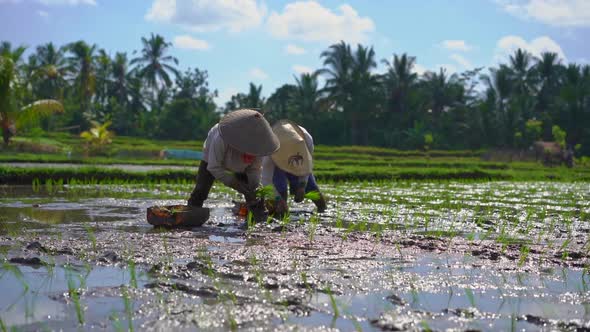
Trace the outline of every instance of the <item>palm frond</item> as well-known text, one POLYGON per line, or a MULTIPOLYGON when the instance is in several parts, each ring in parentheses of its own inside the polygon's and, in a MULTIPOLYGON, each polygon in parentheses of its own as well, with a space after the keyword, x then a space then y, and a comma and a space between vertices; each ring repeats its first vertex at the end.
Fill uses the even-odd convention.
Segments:
POLYGON ((59 102, 51 99, 45 100, 40 100, 25 106, 20 111, 16 112, 16 116, 15 121, 17 128, 21 128, 25 126, 32 126, 38 124, 41 119, 57 113, 64 113, 63 105, 59 102))

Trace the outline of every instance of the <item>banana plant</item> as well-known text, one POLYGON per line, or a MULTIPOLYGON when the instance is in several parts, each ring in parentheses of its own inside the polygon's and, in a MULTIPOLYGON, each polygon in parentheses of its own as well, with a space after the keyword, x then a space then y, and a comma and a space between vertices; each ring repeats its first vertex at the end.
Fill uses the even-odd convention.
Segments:
POLYGON ((50 99, 40 100, 20 108, 16 101, 22 98, 16 98, 19 93, 22 93, 22 88, 17 80, 16 69, 13 61, 8 56, 0 56, 0 126, 2 129, 4 143, 7 145, 10 141, 11 137, 15 135, 18 129, 37 125, 40 120, 53 114, 65 112, 63 106, 60 102, 50 99))
POLYGON ((91 121, 93 127, 88 130, 81 133, 80 136, 82 138, 86 141, 86 146, 87 152, 99 152, 104 149, 106 145, 110 144, 114 135, 112 131, 108 130, 108 127, 113 123, 110 121, 108 121, 103 124, 97 123, 99 122, 91 121))

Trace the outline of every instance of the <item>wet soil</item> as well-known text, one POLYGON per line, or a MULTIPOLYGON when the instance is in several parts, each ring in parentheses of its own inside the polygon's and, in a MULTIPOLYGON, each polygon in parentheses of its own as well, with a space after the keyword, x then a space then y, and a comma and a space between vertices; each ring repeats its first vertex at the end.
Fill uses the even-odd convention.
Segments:
POLYGON ((291 204, 291 219, 274 220, 245 229, 243 219, 232 214, 231 193, 217 189, 208 202, 212 218, 200 228, 174 230, 156 229, 146 223, 145 213, 148 206, 179 204, 190 188, 169 187, 165 188, 63 188, 32 191, 29 187, 7 187, 0 189, 0 250, 3 256, 0 271, 0 318, 4 326, 30 330, 86 329, 189 330, 386 330, 561 330, 582 331, 590 329, 589 244, 590 187, 586 184, 520 183, 372 183, 323 186, 330 199, 327 213, 315 215, 313 203, 291 204))

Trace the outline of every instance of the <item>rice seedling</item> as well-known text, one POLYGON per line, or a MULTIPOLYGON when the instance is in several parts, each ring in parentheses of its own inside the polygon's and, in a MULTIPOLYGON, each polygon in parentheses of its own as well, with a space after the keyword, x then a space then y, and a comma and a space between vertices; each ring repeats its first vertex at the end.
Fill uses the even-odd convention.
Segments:
POLYGON ((112 323, 113 329, 118 332, 122 332, 126 330, 125 329, 122 325, 119 316, 113 311, 109 317, 109 318, 112 323))
POLYGON ((80 288, 76 286, 75 282, 72 276, 74 272, 68 267, 64 267, 66 271, 67 278, 68 294, 74 305, 78 322, 81 325, 83 325, 85 321, 84 313, 84 309, 82 306, 80 296, 80 288))
POLYGON ((84 224, 84 227, 86 231, 88 239, 90 240, 92 247, 92 251, 96 256, 97 250, 97 241, 94 230, 93 230, 91 226, 87 224, 84 224))
POLYGON ((308 283, 308 279, 307 275, 305 271, 302 271, 300 274, 302 282, 307 291, 311 294, 313 291, 310 284, 308 283))
POLYGON ((132 288, 137 288, 137 281, 136 266, 134 261, 130 258, 128 261, 127 266, 129 271, 130 277, 130 284, 132 288))
POLYGON ((337 305, 336 300, 329 285, 327 285, 324 290, 327 295, 328 295, 333 312, 334 319, 340 316, 339 310, 337 305))
POLYGON ((320 219, 317 213, 313 213, 310 217, 308 225, 308 233, 309 245, 313 244, 314 237, 318 227, 320 219))
POLYGON ((133 323, 133 305, 130 298, 128 290, 126 286, 123 286, 121 290, 121 294, 123 299, 124 304, 124 308, 128 324, 128 331, 132 331, 134 330, 133 323))
POLYGON ((260 262, 254 254, 252 254, 249 260, 250 263, 253 268, 254 272, 255 279, 258 286, 264 295, 266 301, 271 302, 272 298, 272 297, 269 290, 265 288, 264 282, 264 278, 260 266, 260 262))
POLYGON ((420 325, 422 329, 422 331, 428 332, 432 331, 432 330, 429 325, 425 320, 421 320, 420 323, 420 325))
POLYGON ((255 226, 255 222, 254 217, 252 211, 248 211, 247 217, 246 220, 246 234, 247 236, 251 236, 255 226))
POLYGON ((464 291, 467 298, 471 306, 471 307, 476 308, 475 298, 473 292, 470 288, 465 288, 464 291))
POLYGON ((286 236, 287 228, 288 225, 291 221, 291 216, 289 212, 286 212, 282 217, 280 222, 281 228, 281 234, 284 236, 286 236))
POLYGON ((319 200, 321 197, 320 193, 317 191, 312 191, 305 193, 304 198, 306 199, 313 200, 311 201, 319 200))
POLYGON ((30 288, 28 283, 25 278, 24 275, 18 266, 9 263, 5 258, 2 264, 2 269, 11 273, 21 284, 23 288, 23 294, 27 293, 28 292, 30 288))
POLYGON ((256 189, 256 197, 260 199, 270 199, 274 198, 274 189, 273 185, 268 185, 256 189))

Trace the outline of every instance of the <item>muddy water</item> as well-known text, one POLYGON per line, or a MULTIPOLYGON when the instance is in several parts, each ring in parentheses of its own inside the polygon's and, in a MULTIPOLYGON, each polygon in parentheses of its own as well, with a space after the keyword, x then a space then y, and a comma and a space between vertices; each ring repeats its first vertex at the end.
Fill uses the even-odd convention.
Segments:
POLYGON ((0 316, 3 325, 28 330, 94 328, 152 330, 173 329, 222 331, 230 329, 335 330, 582 330, 590 328, 589 247, 590 185, 583 183, 448 183, 341 184, 323 187, 330 199, 328 212, 317 216, 311 203, 292 205, 291 219, 275 220, 244 230, 243 220, 231 214, 232 200, 239 198, 218 187, 208 203, 212 210, 210 221, 202 227, 188 230, 157 230, 145 223, 145 209, 152 205, 180 203, 190 189, 176 186, 128 187, 92 186, 56 187, 0 187, 0 250, 3 256, 0 271, 0 316))

